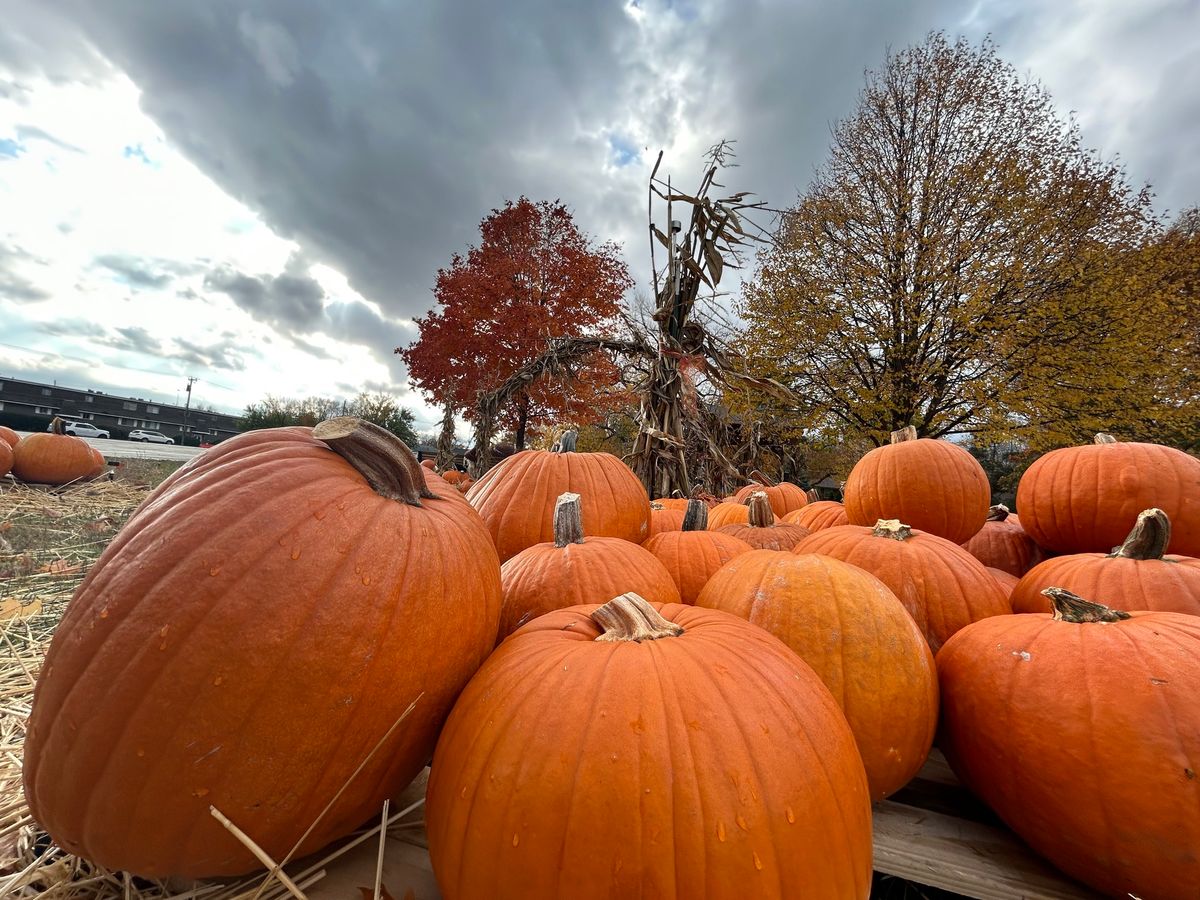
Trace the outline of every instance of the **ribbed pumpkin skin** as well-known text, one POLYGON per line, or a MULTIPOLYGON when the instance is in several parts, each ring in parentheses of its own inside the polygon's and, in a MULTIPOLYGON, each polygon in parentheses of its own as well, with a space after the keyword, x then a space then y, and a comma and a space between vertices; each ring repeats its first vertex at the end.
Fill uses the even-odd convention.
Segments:
POLYGON ((1045 552, 1025 531, 1017 515, 1009 514, 1003 521, 987 521, 979 532, 961 546, 987 567, 997 568, 1019 578, 1045 558, 1045 552))
POLYGON ((1041 456, 1024 472, 1017 490, 1017 504, 1024 529, 1039 545, 1060 553, 1107 552, 1122 542, 1141 511, 1153 507, 1164 509, 1173 525, 1168 552, 1194 557, 1200 556, 1200 460, 1173 448, 1153 444, 1120 442, 1058 449, 1041 456))
POLYGON ((650 513, 649 530, 649 537, 668 531, 678 531, 682 529, 685 514, 685 510, 669 508, 657 509, 652 508, 650 513))
POLYGON ((719 533, 727 534, 749 544, 756 549, 766 549, 778 551, 790 551, 797 543, 809 536, 810 531, 802 526, 783 523, 777 523, 767 527, 757 527, 747 523, 726 525, 718 529, 719 533))
POLYGON ((12 466, 13 460, 13 448, 6 442, 0 439, 0 479, 8 474, 12 466))
POLYGON ((10 448, 14 448, 20 439, 16 431, 6 426, 0 425, 0 441, 8 444, 10 448))
POLYGON ((67 434, 33 433, 22 438, 14 449, 12 472, 16 477, 25 482, 58 485, 88 477, 95 466, 90 445, 82 439, 67 434))
POLYGON ((673 510, 677 509, 686 512, 688 503, 688 499, 684 498, 657 498, 652 501, 665 509, 673 510))
POLYGON ((909 539, 900 541, 874 535, 871 528, 850 525, 824 529, 803 540, 794 548, 794 552, 828 555, 865 569, 889 587, 920 627, 935 655, 950 636, 971 622, 991 616, 1010 614, 1011 607, 1001 588, 985 567, 959 546, 936 536, 915 531, 909 539))
POLYGON ((107 467, 107 462, 104 456, 96 448, 90 448, 93 460, 93 467, 89 477, 95 478, 104 473, 107 467))
POLYGON ((1036 566, 1019 581, 1011 597, 1014 613, 1050 613, 1052 604, 1039 592, 1048 587, 1059 587, 1086 598, 1101 597, 1107 606, 1124 610, 1143 610, 1200 615, 1200 565, 1188 565, 1174 560, 1156 559, 1137 560, 1096 553, 1068 555, 1049 559, 1036 566))
POLYGON ((1012 602, 1012 595, 1020 579, 1004 570, 988 566, 986 568, 1000 587, 1005 596, 1012 602))
POLYGON ((702 589, 715 572, 730 560, 754 549, 744 541, 726 534, 706 531, 666 532, 651 537, 643 546, 657 558, 667 569, 678 589, 683 603, 694 604, 702 589))
POLYGON ((534 450, 520 452, 502 461, 471 486, 466 497, 480 514, 491 533, 502 562, 529 546, 553 540, 553 516, 555 503, 559 495, 566 492, 578 493, 582 496, 584 530, 588 535, 615 537, 640 544, 649 536, 649 498, 640 481, 620 459, 608 453, 562 453, 534 450))
POLYGON ((878 519, 898 519, 911 527, 961 544, 977 533, 985 522, 990 502, 990 487, 981 465, 964 449, 943 440, 917 439, 875 448, 864 455, 852 469, 844 487, 844 501, 849 524, 872 527, 878 519))
POLYGON ((843 504, 836 501, 815 501, 798 510, 792 512, 782 517, 782 521, 788 524, 797 524, 807 528, 810 532, 840 525, 850 524, 843 504))
POLYGON ((866 769, 872 800, 880 800, 907 784, 926 762, 937 724, 938 692, 934 659, 919 628, 895 596, 881 581, 863 570, 829 557, 754 551, 735 558, 711 578, 695 604, 735 614, 777 636, 811 666, 844 710, 866 769))
POLYGON ((588 617, 593 606, 556 611, 525 626, 497 649, 463 692, 438 742, 428 787, 426 817, 430 855, 445 900, 519 900, 639 898, 867 898, 871 879, 871 821, 866 779, 848 727, 833 698, 807 666, 773 636, 726 613, 670 604, 659 611, 685 628, 683 636, 635 643, 595 642, 599 630, 588 617))
POLYGON ((722 501, 710 509, 708 513, 708 530, 716 531, 727 525, 734 524, 744 524, 748 522, 749 514, 748 508, 745 504, 732 501, 722 501))
POLYGON ((552 541, 528 548, 507 561, 501 566, 502 607, 498 638, 502 640, 526 622, 552 610, 587 604, 602 604, 624 593, 633 592, 653 603, 679 603, 680 593, 670 574, 660 561, 644 547, 616 538, 586 537, 583 544, 569 543, 560 549, 552 541))
POLYGON ((1047 615, 998 617, 971 625, 953 637, 936 657, 942 693, 942 723, 938 741, 959 778, 988 804, 1035 851, 1072 876, 1112 897, 1194 899, 1200 880, 1200 777, 1200 703, 1200 619, 1174 613, 1133 613, 1130 620, 1108 624, 1059 622, 1047 615))
POLYGON ((500 606, 499 564, 481 521, 460 499, 424 499, 420 509, 380 497, 353 468, 302 427, 247 432, 219 444, 178 470, 142 504, 89 573, 56 631, 37 686, 25 749, 25 787, 32 813, 61 847, 104 865, 150 876, 215 876, 248 872, 261 866, 208 812, 211 803, 280 860, 412 702, 422 695, 411 714, 376 753, 299 850, 301 856, 352 830, 409 782, 426 763, 454 698, 493 646, 500 606))
POLYGON ((744 503, 752 493, 759 491, 766 493, 774 515, 780 517, 803 508, 809 503, 805 491, 798 486, 787 482, 781 482, 775 485, 749 484, 738 490, 734 495, 734 501, 744 503))

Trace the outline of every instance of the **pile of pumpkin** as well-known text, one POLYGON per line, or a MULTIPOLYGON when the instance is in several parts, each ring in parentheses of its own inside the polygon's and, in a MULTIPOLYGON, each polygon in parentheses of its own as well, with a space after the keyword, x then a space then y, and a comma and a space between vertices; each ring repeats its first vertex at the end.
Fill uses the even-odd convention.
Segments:
POLYGON ((1068 873, 1115 897, 1194 898, 1200 875, 1200 562, 1164 551, 1200 556, 1200 461, 1155 444, 1109 443, 1050 452, 1027 470, 1017 496, 1021 518, 990 510, 986 477, 969 454, 949 442, 903 439, 865 455, 846 482, 846 504, 810 503, 794 485, 751 485, 733 507, 664 499, 656 510, 632 472, 611 455, 523 451, 489 471, 464 497, 385 430, 347 418, 239 435, 179 468, 138 510, 82 584, 57 631, 37 688, 26 744, 25 785, 32 814, 60 846, 105 865, 149 876, 226 876, 311 853, 358 828, 432 760, 426 819, 433 868, 444 897, 867 897, 871 880, 871 803, 901 788, 921 767, 935 737, 958 775, 1034 848, 1068 873), (1050 610, 1013 616, 1012 605, 1050 610))
POLYGON ((421 461, 421 465, 425 468, 440 474, 443 479, 448 483, 455 486, 460 492, 465 493, 474 482, 468 473, 452 468, 439 471, 434 460, 428 459, 421 461))
POLYGON ((34 433, 21 437, 13 429, 0 425, 0 480, 10 473, 18 480, 26 483, 60 485, 98 477, 106 471, 107 464, 103 455, 83 439, 64 433, 62 420, 56 417, 51 423, 51 430, 44 433, 34 433))

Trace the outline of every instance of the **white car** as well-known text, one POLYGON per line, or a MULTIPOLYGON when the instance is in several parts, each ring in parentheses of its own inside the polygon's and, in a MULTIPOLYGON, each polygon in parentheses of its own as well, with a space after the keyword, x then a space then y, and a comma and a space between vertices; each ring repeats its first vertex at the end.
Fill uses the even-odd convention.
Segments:
POLYGON ((173 439, 156 431, 146 430, 133 430, 129 432, 128 438, 130 441, 153 442, 168 444, 175 444, 173 439))
MULTIPOLYGON (((74 436, 96 438, 108 439, 110 435, 109 431, 101 429, 87 422, 63 420, 63 426, 65 434, 74 436)), ((53 425, 49 425, 46 430, 52 430, 53 425)))

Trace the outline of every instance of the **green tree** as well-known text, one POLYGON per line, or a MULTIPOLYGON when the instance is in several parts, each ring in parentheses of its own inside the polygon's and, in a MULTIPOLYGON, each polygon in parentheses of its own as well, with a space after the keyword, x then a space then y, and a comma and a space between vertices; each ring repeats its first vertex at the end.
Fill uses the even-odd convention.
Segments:
POLYGON ((763 252, 740 308, 746 322, 746 349, 763 374, 777 377, 808 401, 799 418, 806 429, 882 443, 891 431, 912 423, 923 437, 969 431, 988 439, 1037 434, 1054 417, 1073 414, 1079 397, 1071 385, 1088 385, 1090 401, 1106 410, 1117 408, 1120 390, 1110 371, 1127 363, 1159 324, 1125 292, 1093 290, 1120 280, 1123 261, 1161 234, 1150 212, 1149 190, 1130 187, 1120 166, 1082 147, 1077 127, 1057 116, 1047 92, 1000 59, 990 41, 976 47, 935 32, 922 44, 888 57, 882 70, 870 73, 854 114, 836 126, 828 159, 803 197, 783 216, 773 244, 763 252), (1127 340, 1103 360, 1091 351, 1106 334, 1120 334, 1127 340))
POLYGON ((414 416, 411 410, 399 406, 393 397, 383 392, 362 392, 348 404, 346 413, 371 422, 393 433, 413 449, 420 442, 413 427, 414 416))

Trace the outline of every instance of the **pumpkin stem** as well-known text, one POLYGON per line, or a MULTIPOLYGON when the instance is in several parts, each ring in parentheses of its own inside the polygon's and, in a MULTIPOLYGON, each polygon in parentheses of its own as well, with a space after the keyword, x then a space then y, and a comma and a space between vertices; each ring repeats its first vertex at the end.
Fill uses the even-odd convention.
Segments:
POLYGON ((672 491, 671 496, 672 499, 686 499, 686 496, 682 490, 678 488, 672 491))
POLYGON ((1005 504, 998 504, 990 507, 985 521, 994 522, 1004 522, 1011 513, 1005 504))
POLYGON ((678 636, 684 633, 684 628, 667 620, 643 598, 635 593, 630 592, 621 595, 601 606, 591 613, 591 619, 603 630, 595 641, 615 642, 619 641, 636 642, 678 636))
POLYGON ((909 539, 913 536, 911 527, 902 523, 897 519, 879 519, 874 527, 872 532, 873 536, 902 541, 909 539))
POLYGON ((750 477, 754 483, 760 484, 769 487, 777 486, 777 483, 762 472, 760 470, 756 469, 751 471, 750 477))
POLYGON ((1150 508, 1139 513, 1136 523, 1124 542, 1109 554, 1110 558, 1118 557, 1139 560, 1162 559, 1171 538, 1171 524, 1166 512, 1157 508, 1150 508))
POLYGON ((1106 433, 1097 433, 1094 438, 1094 444, 1108 444, 1117 443, 1116 439, 1113 435, 1106 433))
POLYGON ((363 476, 374 491, 383 497, 419 507, 421 498, 437 498, 427 487, 419 464, 411 450, 397 436, 375 424, 352 416, 339 416, 318 423, 312 430, 312 435, 348 461, 353 468, 363 476))
POLYGON ((1086 600, 1067 590, 1055 587, 1048 587, 1040 592, 1050 599, 1054 611, 1053 616, 1054 620, 1076 623, 1090 623, 1094 622, 1109 623, 1131 618, 1129 613, 1086 600))
POLYGON ((708 524, 708 507, 701 499, 689 499, 681 531, 706 531, 708 524))
POLYGON ((914 441, 918 439, 918 434, 916 428, 910 425, 896 431, 891 432, 890 441, 893 444, 909 441, 914 441))
POLYGON ((564 453, 576 452, 577 436, 577 432, 573 430, 567 430, 559 440, 555 448, 555 452, 564 453))
POLYGON ((810 488, 805 493, 807 501, 811 503, 815 503, 820 501, 821 497, 818 491, 814 488, 810 488))
POLYGON ((762 491, 757 491, 751 494, 747 502, 749 508, 748 521, 749 526, 766 528, 774 526, 774 515, 766 493, 762 491))
POLYGON ((49 429, 50 433, 61 435, 65 434, 65 423, 61 418, 56 416, 51 421, 49 429))
POLYGON ((561 549, 572 543, 579 544, 584 543, 584 536, 581 507, 581 496, 577 493, 566 492, 557 497, 554 513, 554 538, 556 547, 561 549))

